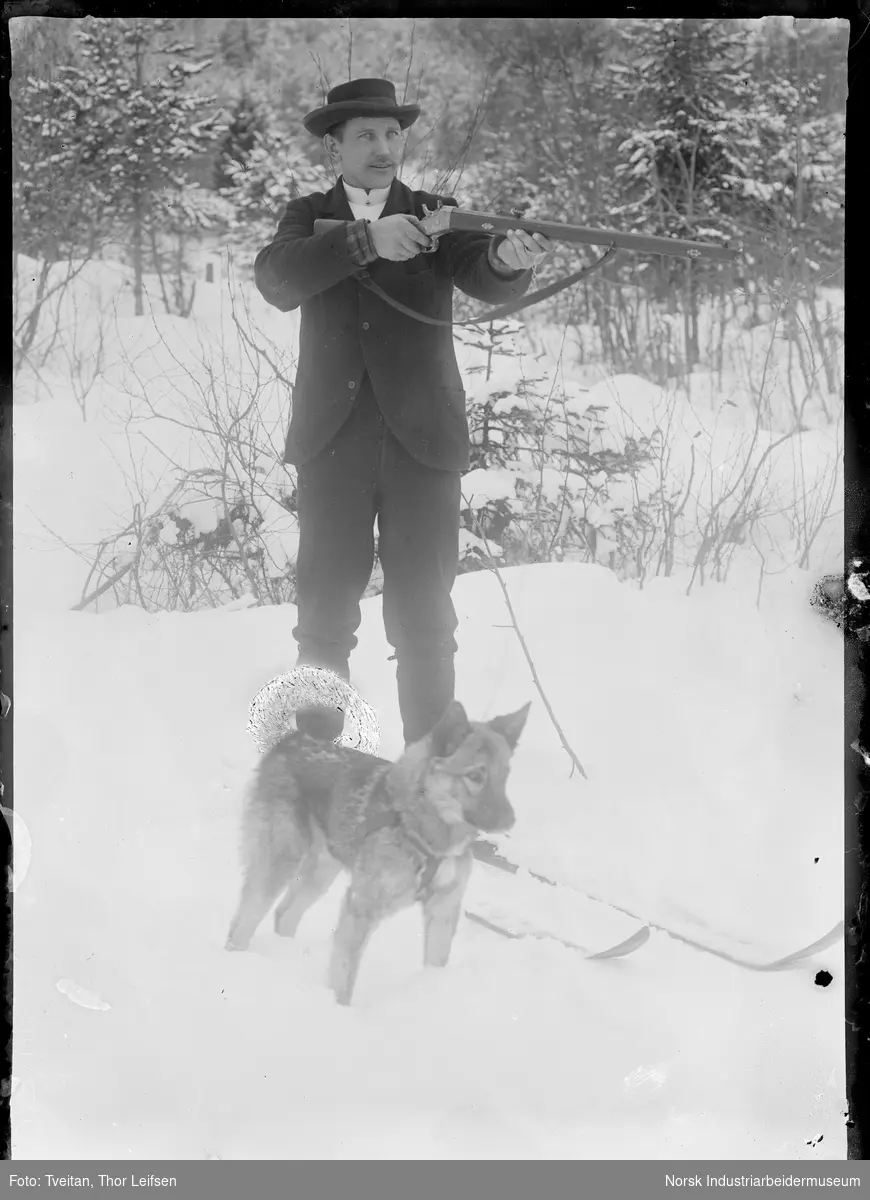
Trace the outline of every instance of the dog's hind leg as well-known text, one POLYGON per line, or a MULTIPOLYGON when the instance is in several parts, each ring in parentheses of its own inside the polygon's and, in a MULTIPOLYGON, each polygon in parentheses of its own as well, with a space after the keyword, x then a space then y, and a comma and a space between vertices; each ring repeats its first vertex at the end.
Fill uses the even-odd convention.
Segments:
POLYGON ((247 844, 246 867, 241 896, 237 910, 231 924, 226 944, 227 950, 245 950, 258 927, 281 892, 298 871, 300 864, 310 852, 310 841, 289 814, 263 816, 256 810, 251 810, 246 817, 245 839, 247 844))
POLYGON ((328 891, 341 869, 341 864, 324 849, 312 851, 302 863, 296 876, 290 883, 275 912, 275 930, 278 935, 286 937, 295 937, 301 919, 312 905, 328 891))
POLYGON ((373 916, 361 914, 354 904, 350 888, 343 901, 338 925, 334 938, 329 973, 329 984, 338 1003, 344 1005, 350 1005, 363 953, 378 922, 373 916))
MULTIPOLYGON (((454 860, 448 858, 439 870, 439 874, 449 865, 453 867, 453 879, 443 887, 434 889, 423 903, 424 917, 424 962, 426 966, 443 967, 447 964, 460 916, 463 896, 469 880, 473 864, 473 856, 469 851, 454 860)), ((436 874, 435 884, 439 880, 436 874)))
POLYGON ((246 950, 256 930, 286 884, 288 871, 286 865, 279 862, 253 866, 248 870, 243 885, 239 906, 231 924, 225 949, 238 951, 246 950))

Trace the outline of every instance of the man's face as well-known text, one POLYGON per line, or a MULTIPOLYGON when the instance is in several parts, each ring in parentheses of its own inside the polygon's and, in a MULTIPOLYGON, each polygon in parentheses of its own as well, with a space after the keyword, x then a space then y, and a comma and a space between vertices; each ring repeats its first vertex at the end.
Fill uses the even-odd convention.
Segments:
POLYGON ((368 189, 389 187, 395 174, 401 157, 404 138, 397 119, 390 117, 358 117, 349 119, 346 124, 340 141, 328 135, 327 141, 337 152, 342 175, 349 185, 368 189))

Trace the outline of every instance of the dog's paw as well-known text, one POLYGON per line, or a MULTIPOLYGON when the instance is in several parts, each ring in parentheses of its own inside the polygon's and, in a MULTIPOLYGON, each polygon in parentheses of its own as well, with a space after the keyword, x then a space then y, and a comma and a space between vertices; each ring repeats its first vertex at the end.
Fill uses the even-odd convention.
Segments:
POLYGON ((447 967, 448 963, 448 955, 432 956, 424 960, 424 970, 427 971, 431 970, 440 971, 447 967))
POLYGON ((329 989, 338 1005, 345 1007, 350 1006, 354 989, 354 983, 347 975, 340 971, 333 970, 330 974, 329 989))
POLYGON ((298 920, 294 921, 292 915, 276 912, 274 919, 274 931, 278 936, 286 938, 291 938, 295 936, 298 924, 298 920))
POLYGON ((235 952, 243 952, 247 949, 247 945, 241 944, 233 940, 230 936, 226 942, 224 947, 226 951, 235 952))

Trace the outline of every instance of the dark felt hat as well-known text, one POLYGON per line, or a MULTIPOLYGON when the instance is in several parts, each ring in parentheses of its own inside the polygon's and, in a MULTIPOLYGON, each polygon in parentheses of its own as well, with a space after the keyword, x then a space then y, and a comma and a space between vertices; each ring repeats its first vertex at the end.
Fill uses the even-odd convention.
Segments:
POLYGON ((420 108, 416 105, 397 105, 394 85, 386 79, 358 79, 339 85, 328 92, 326 105, 312 111, 303 118, 304 128, 317 137, 322 137, 335 125, 350 118, 370 116, 383 117, 395 117, 403 129, 414 123, 420 115, 420 108))

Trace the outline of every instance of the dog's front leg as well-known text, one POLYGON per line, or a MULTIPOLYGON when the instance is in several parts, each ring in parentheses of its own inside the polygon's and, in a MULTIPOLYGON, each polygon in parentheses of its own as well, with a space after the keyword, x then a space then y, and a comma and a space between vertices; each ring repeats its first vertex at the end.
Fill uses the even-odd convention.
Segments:
MULTIPOLYGON (((473 857, 470 850, 454 859, 447 859, 439 870, 439 875, 448 864, 454 868, 452 878, 441 888, 435 887, 423 903, 424 915, 424 962, 426 966, 443 967, 447 964, 461 912, 462 901, 470 876, 473 864, 473 857)), ((436 874, 435 884, 439 880, 436 874)))
POLYGON ((329 983, 338 1003, 344 1005, 350 1004, 364 950, 378 922, 375 916, 360 911, 354 901, 353 892, 350 888, 344 898, 333 943, 329 975, 329 983))

